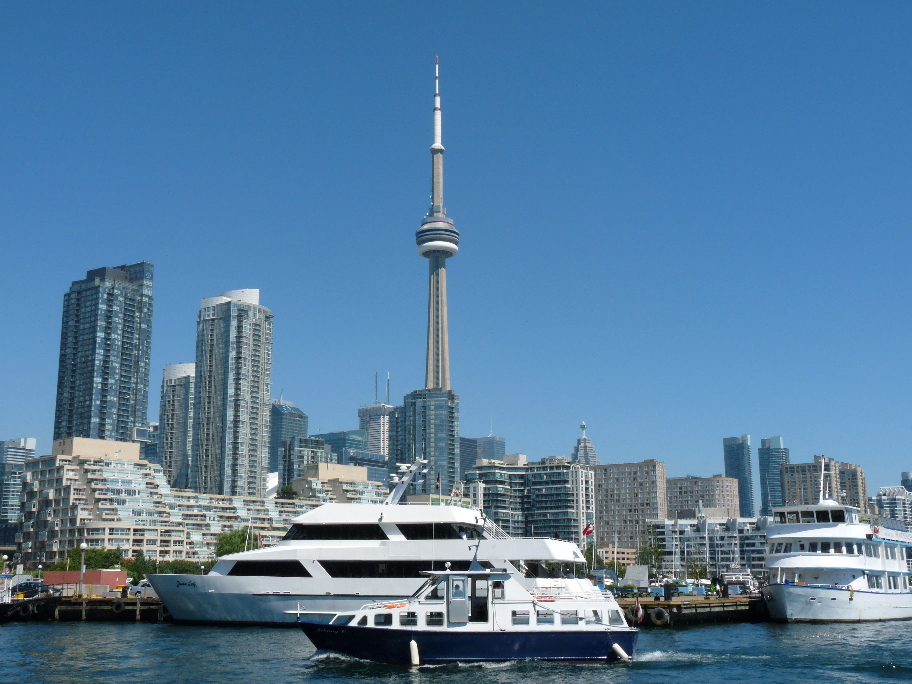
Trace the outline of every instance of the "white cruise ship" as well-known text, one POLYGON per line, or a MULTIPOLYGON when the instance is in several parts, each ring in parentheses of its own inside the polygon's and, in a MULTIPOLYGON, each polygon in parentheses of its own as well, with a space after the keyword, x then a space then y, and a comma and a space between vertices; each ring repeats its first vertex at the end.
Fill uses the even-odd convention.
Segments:
POLYGON ((533 587, 536 579, 549 576, 544 563, 562 564, 568 570, 585 560, 577 544, 555 539, 511 538, 476 510, 452 505, 405 505, 396 503, 410 480, 406 477, 384 504, 325 504, 294 519, 286 537, 275 546, 221 557, 207 575, 151 574, 149 580, 171 614, 178 622, 241 624, 296 624, 297 612, 307 612, 309 621, 330 620, 336 613, 355 610, 365 604, 409 597, 426 579, 422 571, 468 570, 480 538, 491 541, 481 544, 478 560, 486 568, 507 568, 533 587))
POLYGON ((818 505, 776 508, 767 533, 768 549, 766 565, 770 582, 762 590, 771 618, 778 621, 799 622, 849 622, 912 619, 912 536, 900 522, 875 516, 860 516, 858 509, 840 504, 832 499, 824 499, 818 505))

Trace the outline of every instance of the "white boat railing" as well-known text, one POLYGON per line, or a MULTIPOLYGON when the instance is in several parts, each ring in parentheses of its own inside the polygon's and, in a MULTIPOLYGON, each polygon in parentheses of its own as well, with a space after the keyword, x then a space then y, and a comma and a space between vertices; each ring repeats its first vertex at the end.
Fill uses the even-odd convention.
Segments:
POLYGON ((510 535, 507 533, 489 518, 485 518, 483 530, 486 536, 491 539, 511 539, 510 535))

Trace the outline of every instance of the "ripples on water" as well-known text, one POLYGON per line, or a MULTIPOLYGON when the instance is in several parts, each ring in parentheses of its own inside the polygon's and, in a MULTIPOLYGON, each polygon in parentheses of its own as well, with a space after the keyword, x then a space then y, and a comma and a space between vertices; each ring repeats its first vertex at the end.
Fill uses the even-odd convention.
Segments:
POLYGON ((329 653, 316 653, 304 635, 296 629, 187 627, 178 626, 89 623, 11 624, 0 626, 0 681, 59 684, 79 683, 212 682, 219 684, 287 682, 446 684, 475 680, 479 684, 653 684, 664 681, 686 684, 758 682, 765 684, 860 684, 889 681, 912 681, 912 621, 850 625, 724 625, 673 631, 654 630, 641 632, 635 663, 628 665, 570 665, 536 662, 432 666, 409 668, 379 665, 329 653))

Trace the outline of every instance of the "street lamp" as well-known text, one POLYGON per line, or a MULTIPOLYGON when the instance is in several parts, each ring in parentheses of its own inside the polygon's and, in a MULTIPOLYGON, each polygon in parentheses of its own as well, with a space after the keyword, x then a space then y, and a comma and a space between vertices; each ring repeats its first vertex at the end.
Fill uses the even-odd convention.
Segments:
POLYGON ((42 564, 40 564, 37 566, 38 570, 38 579, 41 580, 42 576, 42 564))
POLYGON ((78 592, 81 597, 82 594, 82 587, 84 578, 85 566, 85 553, 88 548, 88 544, 84 542, 80 544, 81 555, 80 570, 80 576, 78 592))

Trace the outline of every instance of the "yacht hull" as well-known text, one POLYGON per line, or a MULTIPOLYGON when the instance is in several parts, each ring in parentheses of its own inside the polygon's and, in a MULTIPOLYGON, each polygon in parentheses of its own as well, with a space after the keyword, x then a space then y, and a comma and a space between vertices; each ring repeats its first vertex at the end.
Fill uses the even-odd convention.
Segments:
POLYGON ((334 651, 358 658, 391 664, 411 665, 410 640, 416 642, 420 664, 437 664, 459 662, 483 662, 533 659, 576 662, 607 662, 620 660, 611 647, 617 643, 632 659, 638 634, 636 629, 585 631, 561 630, 526 632, 476 631, 468 629, 415 630, 401 629, 384 629, 309 623, 301 622, 301 628, 318 649, 334 651))
POLYGON ((849 622, 903 620, 912 619, 912 593, 859 591, 852 591, 847 588, 814 586, 791 584, 772 584, 764 587, 762 591, 771 619, 780 622, 849 622))
MULTIPOLYGON (((308 613, 311 621, 330 620, 336 613, 356 610, 367 603, 400 599, 407 597, 421 585, 425 578, 406 578, 396 581, 386 580, 383 587, 372 587, 380 591, 365 593, 338 593, 339 587, 330 583, 309 578, 234 577, 206 575, 150 575, 149 580, 175 621, 182 623, 271 625, 294 627, 299 611, 308 613)), ((361 584, 371 584, 370 579, 361 584)))

